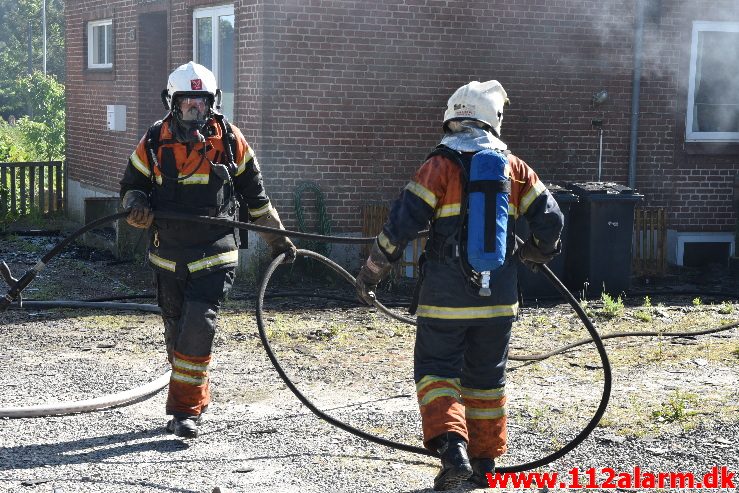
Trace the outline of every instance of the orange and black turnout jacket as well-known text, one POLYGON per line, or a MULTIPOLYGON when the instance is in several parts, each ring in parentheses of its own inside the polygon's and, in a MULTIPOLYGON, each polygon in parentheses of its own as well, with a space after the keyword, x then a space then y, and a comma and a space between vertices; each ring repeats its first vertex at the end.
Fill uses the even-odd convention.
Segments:
POLYGON ((527 219, 532 233, 542 251, 553 251, 563 227, 563 216, 555 200, 535 173, 524 161, 512 154, 508 154, 509 163, 505 171, 512 183, 509 197, 507 243, 507 256, 503 265, 491 273, 491 296, 480 296, 477 288, 463 272, 455 243, 459 242, 459 233, 461 229, 463 196, 467 173, 463 173, 462 165, 468 168, 474 153, 461 153, 448 149, 458 155, 459 163, 442 154, 433 153, 423 164, 392 206, 388 219, 378 238, 379 246, 392 258, 398 258, 406 244, 430 224, 431 230, 424 253, 425 261, 421 267, 423 279, 420 289, 417 312, 418 319, 435 324, 484 325, 492 319, 514 318, 518 311, 518 299, 516 259, 511 256, 515 243, 513 237, 516 218, 522 215, 527 219))
MULTIPOLYGON (((229 124, 226 128, 231 132, 233 162, 227 172, 234 185, 230 187, 225 173, 214 173, 213 164, 222 163, 229 167, 225 146, 229 138, 224 139, 221 125, 213 118, 209 123, 205 143, 185 144, 176 141, 170 128, 170 118, 165 118, 164 122, 157 122, 142 138, 129 159, 121 184, 121 198, 128 190, 139 190, 148 195, 153 210, 167 211, 233 219, 236 215, 236 204, 242 204, 241 216, 245 217, 244 207, 253 220, 270 211, 271 204, 263 186, 262 178, 255 154, 237 127, 229 124), (152 140, 157 142, 156 155, 157 166, 148 153, 152 140)), ((148 255, 150 263, 157 271, 175 275, 180 278, 195 277, 217 270, 236 266, 238 259, 238 234, 233 228, 189 222, 155 219, 152 228, 148 255)))

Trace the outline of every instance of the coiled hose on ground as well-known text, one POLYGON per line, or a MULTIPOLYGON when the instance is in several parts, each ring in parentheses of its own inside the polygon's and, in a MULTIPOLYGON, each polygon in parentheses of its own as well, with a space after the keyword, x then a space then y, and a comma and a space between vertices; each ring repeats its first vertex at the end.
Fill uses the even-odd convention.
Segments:
MULTIPOLYGON (((574 438, 559 450, 538 460, 513 466, 496 468, 501 472, 518 472, 540 467, 562 457, 572 450, 588 436, 597 425, 606 409, 610 396, 612 381, 610 364, 603 344, 594 326, 573 296, 546 266, 542 266, 544 274, 567 299, 583 322, 591 335, 596 346, 603 365, 604 383, 601 399, 597 410, 585 428, 574 438)), ((266 334, 263 314, 264 294, 271 277, 284 258, 283 254, 273 260, 265 273, 260 286, 256 312, 259 335, 270 360, 284 382, 302 403, 320 418, 343 430, 375 443, 408 452, 435 457, 439 457, 436 453, 424 448, 388 440, 360 430, 324 413, 299 391, 282 368, 272 349, 266 334)), ((349 273, 336 263, 314 252, 306 250, 298 250, 298 255, 312 258, 321 262, 333 269, 354 286, 356 280, 349 273)), ((376 300, 374 306, 389 316, 405 323, 415 324, 414 320, 394 314, 376 300)))
MULTIPOLYGON (((602 362, 604 375, 603 391, 598 408, 586 427, 561 449, 538 460, 513 466, 499 468, 499 472, 519 472, 543 466, 565 455, 583 441, 597 425, 606 409, 610 395, 612 380, 610 364, 601 338, 580 305, 566 288, 546 266, 542 266, 543 273, 570 304, 590 333, 591 338, 582 340, 546 354, 517 357, 511 356, 511 360, 530 361, 544 359, 587 342, 594 342, 602 362)), ((325 414, 301 393, 285 373, 271 348, 265 329, 263 309, 267 286, 272 275, 284 259, 284 254, 274 259, 267 269, 259 290, 256 313, 259 334, 267 354, 276 370, 285 383, 301 402, 320 418, 341 429, 373 442, 400 450, 430 456, 437 456, 427 449, 390 441, 355 428, 325 414)), ((43 416, 51 414, 66 414, 91 411, 140 401, 164 387, 170 376, 166 373, 154 381, 140 388, 111 396, 52 407, 37 406, 9 409, 0 409, 0 416, 19 417, 43 416)), ((10 287, 8 294, 0 302, 0 311, 4 311, 21 293, 49 261, 80 235, 100 225, 125 216, 128 212, 120 212, 89 223, 67 237, 46 254, 34 267, 17 280, 13 278, 6 264, 2 263, 2 273, 10 287)), ((280 232, 272 228, 223 219, 185 215, 174 213, 155 213, 158 218, 175 219, 269 232, 280 232)), ((143 309, 147 311, 159 311, 157 306, 136 304, 96 302, 55 302, 77 307, 87 307, 91 305, 117 309, 143 309)), ((300 249, 297 254, 323 262, 354 286, 356 280, 347 271, 331 260, 315 252, 300 249)), ((325 236, 289 231, 287 235, 338 243, 370 243, 374 238, 352 238, 325 236)), ((377 300, 374 305, 385 314, 406 323, 415 324, 415 320, 394 314, 377 300)), ((739 324, 731 324, 717 329, 683 334, 692 335, 710 333, 731 328, 739 324)), ((653 334, 642 332, 611 334, 606 338, 653 334)), ((36 306, 54 306, 54 302, 32 302, 36 306)), ((673 335, 665 332, 660 335, 673 335)))

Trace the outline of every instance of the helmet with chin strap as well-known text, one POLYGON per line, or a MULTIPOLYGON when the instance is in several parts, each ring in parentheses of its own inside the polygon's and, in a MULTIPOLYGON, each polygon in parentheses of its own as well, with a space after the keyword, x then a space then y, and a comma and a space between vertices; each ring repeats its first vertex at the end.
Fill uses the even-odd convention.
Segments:
POLYGON ((162 90, 162 101, 165 107, 172 114, 175 125, 174 131, 176 139, 186 142, 200 142, 204 141, 205 128, 216 109, 220 109, 221 92, 218 88, 214 74, 204 66, 191 61, 180 66, 169 75, 166 89, 162 90), (183 106, 188 106, 189 110, 183 114, 183 106))
POLYGON ((453 121, 474 120, 486 125, 500 138, 504 107, 509 102, 505 90, 497 80, 491 80, 485 82, 473 81, 457 89, 449 99, 444 116, 443 125, 446 132, 449 122, 453 121))

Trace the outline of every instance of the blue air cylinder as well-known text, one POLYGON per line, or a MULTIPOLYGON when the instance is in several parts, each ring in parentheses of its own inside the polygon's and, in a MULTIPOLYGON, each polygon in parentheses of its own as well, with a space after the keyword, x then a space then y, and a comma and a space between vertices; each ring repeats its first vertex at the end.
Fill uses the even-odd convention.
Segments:
POLYGON ((481 296, 490 296, 491 292, 489 286, 490 273, 504 264, 506 253, 506 242, 510 188, 510 180, 506 175, 508 159, 504 153, 496 150, 482 150, 473 156, 470 167, 468 190, 469 197, 467 239, 467 259, 473 270, 481 274, 482 281, 481 296))

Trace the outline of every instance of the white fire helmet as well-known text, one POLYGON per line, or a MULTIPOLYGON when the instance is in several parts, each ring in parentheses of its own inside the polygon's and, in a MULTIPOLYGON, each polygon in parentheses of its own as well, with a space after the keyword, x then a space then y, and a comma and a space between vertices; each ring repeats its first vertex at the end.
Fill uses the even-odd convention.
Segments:
POLYGON ((447 104, 447 108, 444 114, 444 127, 446 131, 448 122, 458 120, 476 120, 488 124, 499 138, 503 116, 504 106, 509 103, 505 89, 496 79, 484 82, 473 81, 457 89, 449 99, 447 104))
POLYGON ((177 96, 209 96, 211 110, 215 102, 219 107, 220 101, 215 101, 220 98, 220 89, 218 89, 216 79, 213 73, 208 69, 202 65, 191 61, 186 64, 181 65, 170 74, 168 78, 167 87, 161 96, 167 109, 172 110, 174 101, 177 96))

